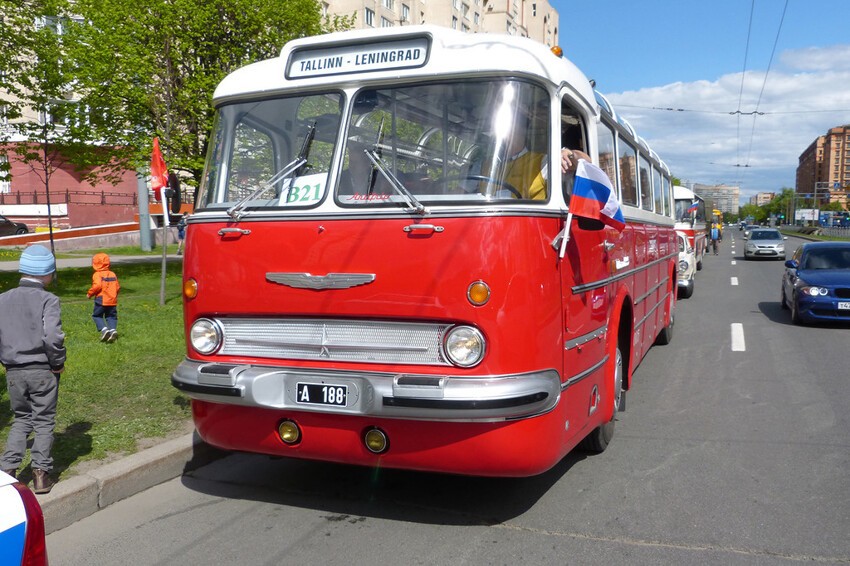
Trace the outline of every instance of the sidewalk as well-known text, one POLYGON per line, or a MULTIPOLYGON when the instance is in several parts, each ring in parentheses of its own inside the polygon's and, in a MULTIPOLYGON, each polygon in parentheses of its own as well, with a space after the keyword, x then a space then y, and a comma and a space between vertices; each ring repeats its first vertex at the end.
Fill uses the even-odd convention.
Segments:
POLYGON ((36 496, 43 510, 46 534, 66 527, 114 503, 203 466, 228 454, 206 444, 194 432, 163 443, 81 474, 59 481, 48 494, 36 496))
MULTIPOLYGON (((162 258, 161 254, 152 254, 150 255, 110 255, 110 264, 115 265, 130 263, 139 263, 148 262, 152 263, 161 262, 162 258)), ((91 267, 91 257, 89 256, 74 258, 61 258, 57 259, 57 269, 72 267, 91 267)), ((19 260, 12 261, 0 261, 0 271, 17 271, 19 266, 19 260)), ((183 256, 175 254, 167 254, 167 261, 182 261, 183 256)))

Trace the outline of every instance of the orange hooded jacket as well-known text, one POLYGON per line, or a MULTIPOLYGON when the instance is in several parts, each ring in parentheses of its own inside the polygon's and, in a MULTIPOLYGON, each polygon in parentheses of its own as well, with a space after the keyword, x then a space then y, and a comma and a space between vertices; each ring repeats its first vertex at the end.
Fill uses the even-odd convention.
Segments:
POLYGON ((105 253, 96 253, 92 259, 92 267, 95 270, 92 277, 92 285, 86 294, 88 298, 95 296, 102 298, 102 305, 107 306, 117 306, 117 298, 120 287, 116 274, 110 270, 110 257, 105 253))

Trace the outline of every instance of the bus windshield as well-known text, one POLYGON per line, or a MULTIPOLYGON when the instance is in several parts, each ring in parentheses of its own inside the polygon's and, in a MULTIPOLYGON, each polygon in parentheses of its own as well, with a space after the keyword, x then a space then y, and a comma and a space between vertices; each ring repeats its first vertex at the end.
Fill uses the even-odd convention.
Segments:
POLYGON ((276 207, 306 207, 319 205, 331 188, 335 204, 343 208, 384 207, 424 210, 424 206, 487 203, 495 201, 545 203, 548 199, 550 124, 550 97, 544 88, 524 81, 501 78, 475 81, 430 83, 358 90, 349 101, 347 129, 341 133, 343 94, 327 94, 281 98, 222 106, 217 115, 212 148, 198 206, 249 209, 276 207), (340 155, 340 166, 333 167, 333 155, 340 155), (305 165, 292 169, 301 157, 305 165))

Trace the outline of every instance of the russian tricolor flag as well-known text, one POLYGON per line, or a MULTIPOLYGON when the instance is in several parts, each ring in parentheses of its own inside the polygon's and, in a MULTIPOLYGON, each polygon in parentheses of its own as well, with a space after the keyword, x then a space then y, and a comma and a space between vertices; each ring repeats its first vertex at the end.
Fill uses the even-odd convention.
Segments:
POLYGON ((621 231, 625 228, 625 220, 618 200, 608 175, 598 167, 580 158, 578 162, 573 187, 573 192, 570 198, 569 210, 574 215, 598 220, 621 231))
POLYGON ((697 201, 698 202, 693 202, 687 210, 687 214, 688 212, 689 214, 696 211, 698 208, 699 202, 697 201))

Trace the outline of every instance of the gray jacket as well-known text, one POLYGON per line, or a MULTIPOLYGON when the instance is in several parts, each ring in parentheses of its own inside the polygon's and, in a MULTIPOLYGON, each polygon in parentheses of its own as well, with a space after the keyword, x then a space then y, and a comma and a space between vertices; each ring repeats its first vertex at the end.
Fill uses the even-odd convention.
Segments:
POLYGON ((61 326, 60 301, 55 295, 45 290, 42 284, 34 279, 23 277, 18 287, 0 294, 0 363, 7 367, 34 364, 43 364, 54 370, 58 370, 65 366, 66 352, 64 345, 65 336, 61 326))

